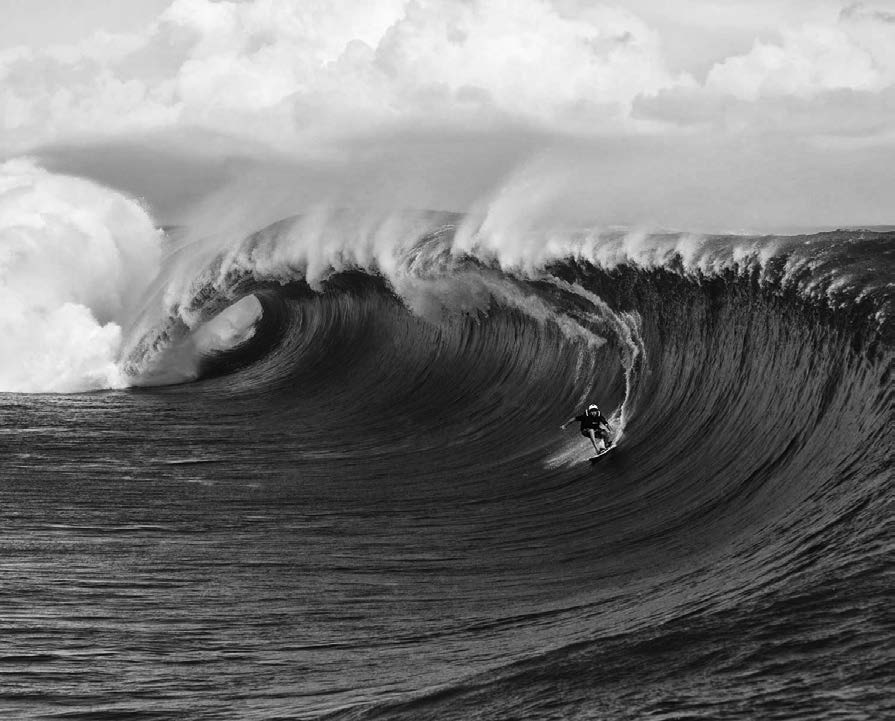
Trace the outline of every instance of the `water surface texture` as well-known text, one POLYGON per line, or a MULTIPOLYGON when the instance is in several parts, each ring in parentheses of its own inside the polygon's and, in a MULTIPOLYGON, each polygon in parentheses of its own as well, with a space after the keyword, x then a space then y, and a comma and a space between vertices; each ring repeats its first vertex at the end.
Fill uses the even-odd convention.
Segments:
POLYGON ((285 219, 224 248, 171 250, 165 272, 194 268, 170 314, 147 310, 129 331, 125 367, 132 387, 80 394, 0 394, 0 712, 4 719, 457 719, 882 718, 892 713, 893 280, 895 234, 854 231, 791 237, 716 236, 692 242, 675 234, 641 239, 639 260, 604 255, 630 240, 569 238, 566 259, 512 264, 457 241, 458 218, 430 216, 391 268, 355 255, 321 272, 283 251, 302 231, 302 219, 285 219), (559 424, 596 400, 618 432, 618 450, 591 467, 586 439, 559 424))

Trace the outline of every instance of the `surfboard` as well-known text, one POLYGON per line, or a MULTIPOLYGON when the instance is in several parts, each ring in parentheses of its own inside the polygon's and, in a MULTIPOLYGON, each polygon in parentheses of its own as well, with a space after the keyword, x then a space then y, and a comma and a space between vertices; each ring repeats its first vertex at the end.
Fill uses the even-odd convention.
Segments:
POLYGON ((613 444, 609 448, 602 451, 595 456, 590 459, 591 464, 594 464, 617 447, 617 446, 613 444))

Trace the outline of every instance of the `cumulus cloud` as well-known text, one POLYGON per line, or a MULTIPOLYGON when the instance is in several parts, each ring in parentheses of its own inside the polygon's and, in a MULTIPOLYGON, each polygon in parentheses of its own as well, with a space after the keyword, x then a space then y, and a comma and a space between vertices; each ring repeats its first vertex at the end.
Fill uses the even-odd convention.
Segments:
MULTIPOLYGON (((713 67, 708 76, 705 86, 708 90, 748 100, 777 96, 811 97, 826 91, 846 89, 862 91, 879 91, 892 83, 895 66, 889 64, 886 52, 840 27, 812 26, 784 32, 781 44, 757 43, 747 55, 729 58, 713 67)), ((895 27, 890 40, 895 41, 895 27)))
POLYGON ((895 116, 892 112, 895 95, 895 26, 889 13, 861 4, 850 5, 824 23, 818 21, 781 29, 776 39, 756 40, 748 52, 724 58, 710 67, 703 85, 663 90, 650 97, 638 97, 633 111, 635 116, 665 122, 681 128, 697 128, 754 135, 762 133, 785 134, 816 144, 819 139, 845 138, 889 144, 895 139, 895 116))
POLYGON ((840 16, 844 19, 868 19, 895 24, 895 12, 888 11, 873 7, 869 7, 860 2, 849 5, 842 10, 840 16))
POLYGON ((635 97, 689 82, 689 77, 669 72, 662 57, 660 36, 635 15, 615 7, 591 6, 568 15, 546 0, 475 0, 453 3, 430 0, 387 0, 380 2, 257 0, 253 2, 213 2, 209 0, 175 0, 142 37, 98 34, 75 46, 38 52, 20 48, 0 56, 0 107, 4 129, 15 143, 27 144, 79 133, 90 134, 190 125, 283 138, 306 132, 425 119, 444 123, 507 116, 538 124, 591 124, 624 120, 635 97))
MULTIPOLYGON (((652 130, 640 122, 655 120, 676 123, 735 120, 728 128, 752 120, 751 104, 778 111, 781 99, 807 100, 838 91, 878 94, 895 85, 895 23, 891 12, 859 2, 834 14, 810 14, 810 22, 782 27, 776 38, 757 39, 748 52, 717 59, 701 84, 687 73, 672 70, 663 51, 663 33, 632 12, 608 5, 555 0, 469 0, 461 2, 394 0, 360 4, 346 0, 256 0, 252 1, 175 0, 142 35, 95 34, 74 46, 38 51, 20 47, 0 54, 0 115, 9 149, 81 135, 98 135, 181 127, 200 127, 280 144, 407 123, 475 127, 508 120, 565 131, 598 133, 652 130)), ((688 17, 715 17, 691 3, 688 17)), ((645 12, 649 3, 633 4, 645 12)))
POLYGON ((595 7, 574 17, 561 16, 550 4, 542 2, 517 3, 487 2, 451 5, 448 12, 433 13, 421 5, 410 4, 404 18, 390 29, 377 50, 376 65, 401 82, 409 94, 424 92, 452 94, 456 102, 493 102, 496 107, 513 114, 548 118, 589 105, 613 111, 626 109, 634 97, 685 81, 668 73, 662 59, 658 35, 635 16, 614 8, 595 7))
MULTIPOLYGON (((699 211, 718 182, 691 157, 742 173, 728 195, 732 204, 760 179, 736 153, 745 146, 754 164, 794 142, 804 151, 784 156, 793 167, 772 166, 797 189, 814 170, 809 161, 816 149, 895 148, 895 26, 890 9, 871 2, 847 4, 838 0, 796 0, 782 5, 771 0, 685 0, 673 6, 653 0, 631 0, 622 6, 578 0, 302 0, 174 0, 144 32, 130 35, 96 34, 73 46, 41 50, 20 48, 0 52, 0 153, 38 147, 54 168, 99 178, 139 195, 176 218, 199 195, 214 190, 260 157, 267 166, 286 158, 276 177, 300 175, 301 201, 309 203, 335 191, 343 202, 385 202, 380 195, 457 211, 484 186, 500 184, 492 171, 523 166, 536 154, 569 138, 589 144, 598 160, 589 165, 588 178, 600 177, 599 199, 626 220, 640 215, 662 222, 684 218, 688 199, 639 188, 666 166, 687 169, 683 184, 696 194, 699 211), (685 48, 714 34, 697 53, 685 48), (500 145, 500 138, 513 139, 509 150, 500 145)), ((752 191, 753 218, 775 198, 752 191)), ((851 209, 864 213, 869 206, 854 195, 851 209)))

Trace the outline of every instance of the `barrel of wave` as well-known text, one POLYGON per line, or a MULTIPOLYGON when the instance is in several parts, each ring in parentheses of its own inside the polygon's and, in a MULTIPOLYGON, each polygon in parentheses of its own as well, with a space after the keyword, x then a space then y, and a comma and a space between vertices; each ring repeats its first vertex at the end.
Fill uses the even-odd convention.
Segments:
POLYGON ((116 191, 79 178, 51 173, 24 158, 0 164, 0 377, 0 392, 65 393, 127 386, 127 380, 118 363, 123 329, 133 318, 142 295, 159 270, 162 233, 155 226, 148 212, 135 200, 116 191))

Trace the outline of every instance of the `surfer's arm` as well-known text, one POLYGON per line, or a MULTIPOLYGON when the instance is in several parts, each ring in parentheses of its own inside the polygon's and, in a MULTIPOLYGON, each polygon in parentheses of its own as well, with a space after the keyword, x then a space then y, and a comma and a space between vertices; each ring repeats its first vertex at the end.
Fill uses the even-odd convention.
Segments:
POLYGON ((577 420, 577 416, 575 416, 566 421, 561 425, 561 429, 564 430, 571 423, 577 420))

